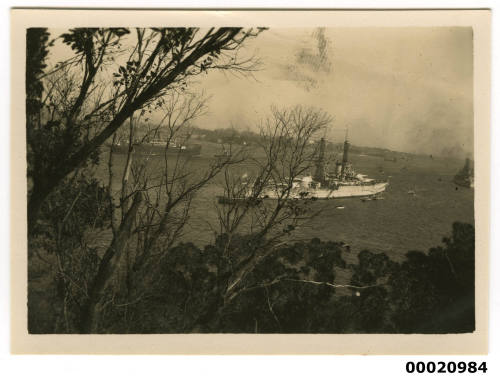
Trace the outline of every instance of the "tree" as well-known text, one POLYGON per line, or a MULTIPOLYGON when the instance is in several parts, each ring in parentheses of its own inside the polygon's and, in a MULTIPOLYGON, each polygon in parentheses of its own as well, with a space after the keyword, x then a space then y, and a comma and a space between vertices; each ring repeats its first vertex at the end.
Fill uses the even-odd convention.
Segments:
MULTIPOLYGON (((237 60, 235 56, 245 40, 258 35, 261 30, 224 29, 201 31, 197 29, 136 29, 133 41, 125 39, 132 34, 129 29, 73 29, 59 38, 75 52, 73 57, 46 71, 46 59, 53 44, 46 30, 30 29, 28 33, 27 64, 27 122, 29 199, 28 214, 31 252, 41 258, 56 252, 56 266, 50 258, 45 266, 55 274, 45 272, 57 287, 61 300, 61 306, 65 327, 56 326, 55 331, 99 332, 102 315, 110 309, 104 300, 115 295, 114 282, 121 279, 119 273, 125 255, 128 262, 138 258, 132 269, 143 275, 144 266, 153 267, 149 254, 159 246, 158 240, 174 242, 180 233, 188 214, 190 200, 197 190, 210 180, 229 161, 219 162, 194 181, 189 178, 188 166, 180 160, 167 168, 166 158, 163 180, 159 185, 146 171, 147 162, 134 161, 131 149, 128 154, 118 198, 112 191, 112 169, 107 190, 92 180, 94 166, 99 160, 100 146, 110 135, 114 144, 121 134, 127 136, 130 146, 141 124, 147 125, 155 111, 164 112, 165 116, 157 126, 145 134, 151 136, 167 121, 167 147, 205 108, 204 102, 188 92, 189 78, 214 69, 245 73, 256 68, 253 58, 237 60), (111 228, 113 234, 103 256, 88 246, 97 228, 111 228), (100 195, 97 209, 83 205, 99 187, 100 195), (168 207, 151 201, 151 192, 155 191, 167 199, 168 207), (128 131, 121 130, 120 125, 129 119, 128 131), (83 206, 87 208, 87 215, 77 211, 83 206), (64 216, 54 219, 54 209, 64 216), (69 228, 77 233, 60 233, 69 228), (142 247, 134 251, 131 242, 142 247)), ((37 296, 30 296, 31 317, 35 310, 37 296)), ((30 330, 47 330, 47 326, 39 328, 32 321, 30 330)), ((113 167, 113 154, 109 154, 109 167, 113 167)), ((140 293, 143 288, 137 288, 135 292, 140 293)))
MULTIPOLYGON (((26 84, 25 88, 26 92, 26 124, 27 140, 31 141, 34 137, 29 134, 35 130, 41 128, 41 110, 43 106, 42 99, 44 88, 41 78, 46 67, 45 60, 48 53, 48 43, 49 34, 45 28, 32 28, 27 30, 26 37, 27 63, 26 61, 26 84)), ((28 142, 27 156, 28 164, 28 178, 33 178, 34 168, 28 163, 33 162, 33 153, 32 148, 28 142)), ((33 183, 29 182, 29 186, 32 187, 33 183)))
POLYGON ((474 260, 475 244, 474 229, 473 225, 456 222, 453 226, 452 238, 443 238, 444 246, 430 249, 428 254, 416 251, 407 252, 406 259, 390 277, 391 300, 396 306, 392 317, 394 323, 399 331, 405 333, 446 333, 469 332, 475 330, 474 301, 475 297, 474 272, 475 267, 474 260))
POLYGON ((110 225, 111 211, 107 188, 95 178, 89 170, 80 170, 56 189, 42 206, 41 212, 44 216, 37 234, 28 238, 28 330, 32 333, 69 333, 77 331, 82 307, 89 296, 89 289, 101 261, 101 255, 95 242, 110 225))
POLYGON ((28 170, 29 179, 32 185, 28 201, 29 232, 33 231, 41 204, 65 177, 97 154, 99 147, 118 130, 122 124, 138 110, 153 110, 162 96, 175 90, 184 91, 190 78, 214 69, 228 70, 243 73, 255 69, 255 61, 251 58, 239 60, 237 54, 245 41, 258 35, 263 29, 222 28, 203 30, 196 28, 153 28, 149 29, 105 28, 79 28, 70 30, 58 37, 73 50, 73 57, 59 64, 52 71, 44 72, 49 46, 47 30, 30 29, 28 33, 27 64, 27 77, 33 79, 34 86, 27 86, 27 100, 30 104, 27 120, 28 170), (70 70, 78 82, 63 98, 61 93, 47 91, 45 100, 40 100, 43 84, 63 70, 70 70), (44 113, 50 111, 54 117, 48 121, 44 120, 44 113))
POLYGON ((284 238, 289 236, 296 226, 311 217, 309 200, 297 201, 290 198, 294 183, 298 177, 311 170, 317 157, 316 150, 310 142, 331 120, 327 114, 317 109, 298 107, 283 110, 273 109, 271 117, 267 119, 261 127, 260 146, 260 156, 255 157, 246 162, 249 172, 242 178, 240 172, 226 168, 223 181, 226 197, 228 201, 218 207, 219 223, 219 241, 222 251, 217 252, 217 277, 214 286, 213 304, 201 318, 205 324, 208 318, 217 323, 225 307, 244 291, 249 284, 246 279, 279 245, 284 243, 284 238), (280 195, 271 203, 267 203, 261 199, 265 191, 270 188, 280 195))
POLYGON ((158 268, 182 234, 190 213, 191 202, 196 193, 208 183, 227 166, 241 162, 239 154, 217 159, 200 168, 192 165, 190 155, 182 155, 182 149, 174 147, 189 144, 190 134, 190 123, 205 111, 206 97, 185 92, 181 94, 175 92, 163 98, 160 107, 166 116, 156 124, 141 125, 143 116, 131 117, 129 121, 128 150, 124 160, 123 171, 118 189, 113 183, 113 175, 118 167, 113 168, 114 146, 111 146, 108 164, 110 198, 112 203, 113 214, 112 218, 113 240, 105 255, 101 261, 90 292, 87 306, 82 315, 82 331, 95 333, 108 329, 99 321, 106 307, 124 307, 129 320, 128 305, 137 303, 145 297, 151 295, 151 290, 161 274, 158 268), (134 153, 134 140, 143 141, 161 136, 165 143, 160 156, 138 155, 134 153))

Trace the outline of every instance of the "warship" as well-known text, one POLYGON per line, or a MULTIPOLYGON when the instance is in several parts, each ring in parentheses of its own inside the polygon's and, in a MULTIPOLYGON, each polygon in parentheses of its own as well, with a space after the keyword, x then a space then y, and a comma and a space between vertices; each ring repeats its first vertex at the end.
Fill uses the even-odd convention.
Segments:
POLYGON ((474 187, 474 172, 473 167, 469 158, 466 158, 464 167, 455 175, 454 179, 454 183, 463 187, 472 188, 474 187))
MULTIPOLYGON (((157 155, 178 156, 180 155, 185 156, 199 156, 201 153, 201 145, 197 144, 189 145, 170 143, 167 148, 167 142, 159 139, 154 139, 149 142, 133 143, 133 151, 135 154, 153 156, 157 155)), ((112 151, 119 154, 126 154, 129 150, 129 143, 121 143, 119 142, 111 146, 112 151)))
MULTIPOLYGON (((349 150, 350 144, 346 136, 343 147, 342 161, 336 161, 334 172, 328 172, 325 156, 326 144, 324 137, 319 142, 319 151, 315 166, 314 175, 301 177, 294 180, 288 198, 293 199, 314 199, 312 200, 343 198, 360 197, 368 198, 373 197, 385 190, 389 183, 386 181, 367 178, 367 176, 355 172, 349 160, 349 150)), ((287 190, 287 184, 283 184, 271 183, 262 190, 259 196, 262 199, 276 199, 281 198, 284 190, 287 190)), ((218 202, 228 202, 229 198, 220 196, 218 202)), ((234 201, 241 201, 245 199, 232 199, 234 201)), ((249 191, 249 200, 251 191, 249 191)))

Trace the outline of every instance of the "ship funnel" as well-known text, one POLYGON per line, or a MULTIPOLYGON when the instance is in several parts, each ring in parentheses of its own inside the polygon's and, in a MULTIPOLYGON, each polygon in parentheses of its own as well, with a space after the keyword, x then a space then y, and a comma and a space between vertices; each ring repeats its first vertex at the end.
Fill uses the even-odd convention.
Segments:
POLYGON ((349 149, 350 145, 347 139, 347 131, 346 133, 346 138, 344 144, 343 155, 341 171, 341 176, 344 177, 346 168, 348 163, 348 157, 349 149))
POLYGON ((319 151, 318 158, 316 162, 316 168, 314 176, 314 180, 323 184, 324 183, 326 179, 325 166, 325 147, 326 145, 325 138, 321 138, 319 146, 319 151))

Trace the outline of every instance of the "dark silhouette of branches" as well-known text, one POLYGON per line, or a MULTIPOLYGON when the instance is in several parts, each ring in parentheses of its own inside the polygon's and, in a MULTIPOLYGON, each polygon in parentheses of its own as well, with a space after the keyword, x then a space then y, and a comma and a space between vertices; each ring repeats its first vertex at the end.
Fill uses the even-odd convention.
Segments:
POLYGON ((29 231, 33 230, 40 206, 46 198, 65 177, 90 159, 97 159, 99 147, 118 130, 123 123, 136 112, 144 109, 154 110, 159 99, 173 91, 185 91, 191 78, 215 69, 232 70, 243 73, 255 69, 256 60, 245 58, 240 59, 237 54, 248 39, 257 36, 263 29, 223 28, 212 28, 205 30, 194 28, 154 28, 148 29, 104 28, 81 28, 68 30, 59 39, 73 50, 74 56, 48 73, 44 74, 46 56, 50 48, 46 31, 28 31, 27 75, 36 85, 27 88, 30 105, 27 125, 28 147, 32 153, 28 155, 29 167, 37 167, 29 171, 32 188, 29 195, 28 207, 29 231), (55 98, 47 93, 47 100, 57 108, 53 113, 53 118, 47 121, 43 114, 47 111, 40 100, 32 101, 42 96, 43 82, 54 82, 53 76, 70 71, 73 78, 70 92, 64 96, 65 104, 58 104, 62 94, 55 98), (93 123, 94 129, 89 133, 89 123, 93 123))

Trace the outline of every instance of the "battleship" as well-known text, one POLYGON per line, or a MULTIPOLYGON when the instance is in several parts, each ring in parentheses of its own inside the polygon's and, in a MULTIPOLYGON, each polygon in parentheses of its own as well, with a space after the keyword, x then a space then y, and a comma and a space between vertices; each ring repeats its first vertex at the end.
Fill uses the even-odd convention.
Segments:
MULTIPOLYGON (((316 162, 314 175, 301 177, 294 180, 288 195, 288 199, 310 199, 314 200, 357 197, 372 198, 385 190, 389 183, 387 181, 372 179, 364 175, 355 172, 349 160, 349 150, 350 144, 346 138, 343 147, 343 152, 342 161, 336 161, 334 172, 327 172, 327 168, 325 156, 325 149, 326 143, 323 137, 319 143, 319 153, 316 162)), ((283 191, 288 191, 289 184, 272 183, 263 188, 259 195, 259 199, 277 199, 283 197, 283 191)), ((251 199, 249 190, 249 196, 243 199, 231 199, 221 196, 219 198, 219 202, 224 203, 231 201, 242 201, 251 199)))
MULTIPOLYGON (((198 144, 188 145, 172 143, 168 144, 166 141, 155 139, 148 142, 137 143, 133 144, 133 151, 135 154, 153 156, 157 155, 178 156, 199 156, 201 153, 201 145, 198 144)), ((126 154, 129 150, 129 146, 128 142, 123 144, 119 142, 111 146, 112 151, 119 154, 126 154)))
POLYGON ((454 183, 463 187, 472 188, 474 187, 474 171, 469 158, 466 158, 464 167, 455 175, 454 179, 454 183))

